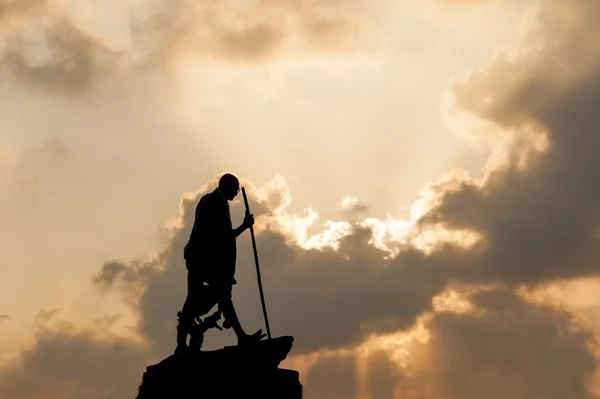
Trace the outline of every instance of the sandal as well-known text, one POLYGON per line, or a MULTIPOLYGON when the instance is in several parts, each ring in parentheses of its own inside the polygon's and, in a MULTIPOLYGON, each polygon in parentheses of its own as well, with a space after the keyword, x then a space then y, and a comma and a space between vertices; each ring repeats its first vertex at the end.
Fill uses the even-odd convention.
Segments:
POLYGON ((249 335, 247 335, 243 338, 242 339, 238 339, 238 346, 257 343, 261 341, 261 340, 267 336, 263 333, 261 328, 258 331, 253 334, 249 335))

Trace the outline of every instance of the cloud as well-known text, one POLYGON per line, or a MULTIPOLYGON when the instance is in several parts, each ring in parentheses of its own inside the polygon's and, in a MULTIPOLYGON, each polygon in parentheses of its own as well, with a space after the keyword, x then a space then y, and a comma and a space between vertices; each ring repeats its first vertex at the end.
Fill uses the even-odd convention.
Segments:
POLYGON ((63 324, 61 328, 42 328, 36 332, 34 345, 23 350, 18 361, 11 362, 0 367, 0 396, 7 399, 30 399, 42 397, 49 399, 68 398, 117 398, 134 397, 143 372, 149 360, 143 346, 136 342, 119 337, 99 338, 93 331, 76 329, 75 327, 63 324))
POLYGON ((368 357, 366 368, 367 391, 368 390, 370 399, 393 399, 395 396, 395 388, 401 376, 400 369, 393 359, 392 360, 387 352, 378 352, 368 357))
POLYGON ((358 198, 354 197, 345 197, 337 206, 346 214, 352 214, 363 213, 368 211, 368 206, 358 198))
POLYGON ((402 350, 398 353, 363 346, 353 351, 320 356, 302 380, 312 388, 305 391, 313 397, 325 397, 387 399, 401 398, 420 399, 466 399, 488 397, 493 399, 508 398, 596 398, 589 385, 598 364, 594 351, 598 343, 594 331, 583 324, 579 318, 553 304, 531 302, 507 287, 499 287, 485 289, 463 290, 474 310, 457 312, 448 310, 430 314, 420 322, 426 337, 411 340, 399 346, 402 350))
POLYGON ((156 71, 162 76, 181 61, 191 56, 239 62, 252 62, 277 56, 288 50, 328 51, 365 46, 368 17, 361 16, 361 12, 371 1, 361 0, 352 3, 339 1, 330 2, 263 0, 257 4, 237 5, 227 2, 216 4, 206 1, 182 0, 139 3, 128 17, 131 25, 123 28, 129 33, 129 43, 119 47, 109 44, 107 37, 94 34, 79 23, 68 8, 43 0, 1 0, 0 5, 0 81, 5 88, 22 87, 73 96, 100 90, 118 90, 123 79, 130 81, 138 79, 149 71, 154 78, 156 71))
POLYGON ((2 28, 6 25, 11 23, 24 17, 29 16, 41 10, 45 10, 48 4, 46 0, 2 0, 0 3, 0 28, 2 28))
POLYGON ((322 399, 334 399, 355 398, 357 391, 357 358, 351 355, 349 356, 338 356, 326 357, 317 361, 307 374, 303 382, 305 385, 304 394, 307 398, 322 399))
MULTIPOLYGON (((372 335, 407 331, 433 310, 433 299, 451 286, 498 284, 503 288, 477 292, 470 296, 475 312, 430 314, 424 325, 430 339, 412 345, 405 370, 397 370, 383 358, 371 366, 386 376, 381 385, 371 381, 372 396, 385 397, 393 392, 409 398, 590 398, 586 383, 596 368, 592 333, 579 324, 573 315, 549 305, 531 304, 515 293, 524 286, 531 288, 557 280, 597 275, 599 210, 598 170, 600 81, 598 16, 600 5, 593 1, 570 2, 555 0, 544 3, 520 53, 498 57, 492 64, 466 77, 454 86, 456 117, 469 115, 487 128, 481 139, 501 144, 481 181, 457 173, 430 186, 432 197, 420 215, 411 240, 434 228, 475 231, 483 238, 470 248, 446 242, 425 253, 411 241, 397 243, 398 253, 391 255, 373 245, 375 230, 364 225, 345 223, 336 246, 306 249, 285 226, 293 217, 285 212, 291 198, 283 182, 258 188, 246 181, 252 208, 257 217, 257 243, 271 326, 275 335, 290 334, 296 336, 295 354, 304 354, 321 350, 356 346, 372 335)), ((145 259, 128 262, 114 259, 105 263, 93 280, 101 289, 119 291, 140 317, 137 329, 153 358, 168 355, 174 347, 176 313, 185 298, 185 270, 182 255, 199 196, 216 185, 214 178, 208 185, 184 197, 167 248, 145 259)), ((239 239, 238 283, 233 294, 243 322, 248 329, 263 327, 250 244, 247 234, 239 239)), ((69 353, 71 341, 78 343, 81 355, 104 359, 96 350, 99 338, 63 329, 38 335, 38 345, 24 353, 25 365, 12 381, 27 381, 39 358, 48 361, 46 342, 69 353)), ((348 359, 317 364, 307 377, 315 395, 348 396, 355 394, 354 384, 338 385, 335 380, 351 381, 356 362, 348 359), (338 375, 332 381, 321 376, 338 375)), ((137 345, 114 338, 102 353, 126 355, 136 371, 144 360, 137 345)), ((233 334, 219 332, 209 336, 210 346, 232 343, 233 334)), ((269 50, 275 41, 267 33, 254 37, 261 51, 269 50)), ((94 389, 102 386, 87 375, 73 374, 73 378, 94 389)), ((241 222, 244 209, 239 201, 233 208, 234 221, 241 222)), ((40 381, 65 379, 62 374, 41 374, 40 381)), ((173 24, 187 29, 183 3, 178 3, 183 21, 173 24)), ((48 311, 37 319, 45 323, 56 315, 48 311)), ((118 378, 111 387, 125 393, 118 378)), ((136 384, 142 372, 127 377, 136 384)), ((73 362, 81 367, 88 357, 73 362)))
POLYGON ((486 397, 491 398, 592 398, 588 383, 596 368, 596 359, 591 350, 595 342, 593 332, 580 324, 573 315, 555 306, 531 303, 524 300, 512 291, 501 288, 477 292, 469 299, 480 311, 476 313, 458 313, 442 312, 432 317, 426 324, 429 335, 428 341, 411 349, 408 361, 407 374, 398 379, 397 397, 465 399, 486 397), (408 396, 410 392, 420 392, 419 396, 408 396), (554 359, 564 359, 558 363, 554 359))
MULTIPOLYGON (((268 312, 272 328, 276 335, 290 334, 298 337, 294 349, 299 353, 306 353, 314 350, 356 345, 371 333, 390 332, 410 327, 421 313, 432 308, 431 299, 443 289, 452 272, 450 265, 445 271, 436 265, 423 264, 424 255, 416 250, 412 252, 413 261, 401 266, 385 260, 387 253, 371 245, 372 230, 355 225, 350 233, 342 238, 338 248, 304 249, 277 222, 286 208, 277 210, 278 203, 273 204, 261 199, 258 189, 247 183, 247 190, 253 211, 262 227, 256 238, 268 312)), ((186 290, 186 271, 182 255, 193 220, 194 210, 200 196, 216 184, 217 176, 209 185, 194 195, 185 197, 181 206, 181 215, 168 247, 145 262, 133 262, 125 267, 122 263, 107 262, 94 280, 103 288, 114 287, 134 304, 141 317, 140 324, 141 333, 151 341, 158 354, 165 354, 172 350, 175 315, 182 306, 186 290)), ((248 329, 262 327, 262 323, 250 239, 245 235, 238 239, 239 260, 234 297, 242 318, 248 329)), ((280 199, 287 187, 270 185, 268 193, 263 198, 280 199)), ((239 201, 232 208, 233 223, 242 221, 244 209, 239 201)), ((227 343, 227 334, 220 333, 208 342, 216 345, 227 343)))
POLYGON ((11 1, 0 4, 1 17, 0 24, 4 21, 7 26, 0 38, 3 43, 0 53, 0 76, 5 88, 23 87, 33 89, 38 89, 65 94, 81 94, 97 88, 108 80, 116 77, 120 56, 118 52, 110 48, 103 41, 76 24, 74 20, 55 6, 45 1, 28 0, 24 3, 11 1), (14 23, 23 20, 28 23, 14 23))
POLYGON ((0 314, 0 322, 2 322, 6 321, 10 319, 10 315, 6 314, 0 314))
MULTIPOLYGON (((373 231, 353 225, 351 232, 340 240, 339 249, 305 250, 276 229, 267 228, 257 236, 265 283, 267 302, 274 330, 296 335, 299 353, 325 348, 355 345, 371 333, 384 333, 409 328, 423 312, 431 310, 431 300, 453 282, 472 284, 505 283, 511 288, 597 274, 598 245, 596 236, 599 215, 597 148, 597 106, 600 100, 600 69, 597 62, 598 48, 595 44, 597 26, 593 21, 600 8, 595 2, 581 1, 570 9, 564 2, 552 1, 543 8, 522 52, 511 57, 501 56, 484 71, 476 72, 455 86, 456 109, 471 114, 487 124, 489 135, 506 135, 508 156, 491 165, 485 178, 479 181, 470 178, 450 179, 434 187, 435 198, 419 220, 418 228, 443 227, 450 230, 467 229, 480 233, 484 239, 471 250, 445 243, 426 255, 412 246, 404 246, 398 255, 386 262, 384 252, 369 245, 373 231), (592 44, 574 48, 569 40, 588 38, 592 44), (571 11, 560 19, 554 18, 566 8, 571 11), (548 141, 548 147, 539 146, 540 136, 548 141), (527 47, 532 42, 539 47, 527 47)), ((139 299, 142 329, 160 351, 166 351, 173 328, 169 321, 183 302, 184 269, 180 253, 187 237, 196 197, 183 202, 181 231, 175 232, 170 247, 158 257, 151 269, 159 270, 139 299)), ((482 327, 479 318, 440 315, 430 327, 434 332, 433 346, 441 351, 444 345, 436 346, 435 337, 457 345, 453 331, 457 324, 485 340, 491 352, 496 350, 486 327, 495 326, 503 311, 501 306, 482 327)), ((572 397, 585 397, 580 382, 593 368, 593 360, 581 337, 576 335, 555 348, 550 340, 533 355, 543 360, 546 352, 574 355, 572 397)), ((242 315, 254 314, 253 325, 260 325, 259 311, 250 305, 254 293, 251 289, 252 269, 247 244, 241 241, 239 271, 241 283, 236 292, 242 315)), ((559 314, 544 309, 525 333, 557 335, 551 323, 566 323, 559 314)), ((528 313, 518 301, 507 307, 518 319, 528 313)), ((511 382, 505 389, 516 392, 523 383, 510 373, 511 382)), ((522 346, 519 336, 508 333, 507 341, 522 346)), ((515 363, 513 358, 500 357, 501 367, 515 363)), ((471 394, 451 385, 456 397, 471 394)), ((561 386, 541 393, 564 392, 568 388, 561 386)), ((563 369, 550 369, 542 375, 547 378, 563 369)), ((535 385, 521 389, 535 396, 535 385)), ((438 368, 433 357, 430 363, 434 373, 438 368)), ((442 385, 451 383, 450 379, 436 381, 442 385)))
POLYGON ((473 270, 470 278, 481 281, 501 281, 516 284, 534 284, 557 279, 591 276, 598 273, 596 258, 600 255, 596 234, 599 221, 598 158, 597 114, 594 110, 600 102, 600 65, 598 61, 598 27, 593 21, 600 11, 600 6, 594 1, 580 1, 573 5, 560 1, 550 1, 541 11, 522 53, 500 57, 486 69, 473 74, 455 87, 456 109, 469 114, 486 124, 489 135, 510 137, 510 156, 490 170, 484 181, 456 181, 438 192, 437 205, 423 216, 421 223, 441 225, 450 228, 467 228, 480 232, 485 238, 485 249, 474 257, 470 263, 473 270), (535 148, 542 136, 548 148, 540 153, 535 148), (530 152, 529 160, 524 164, 515 154, 530 152), (581 43, 581 47, 573 48, 573 42, 581 43))
POLYGON ((336 49, 355 46, 363 36, 367 17, 359 17, 361 10, 371 2, 361 0, 350 2, 335 1, 331 2, 266 0, 243 5, 224 2, 217 5, 206 1, 179 0, 159 2, 149 18, 140 18, 134 25, 134 35, 138 41, 148 46, 151 55, 150 60, 161 63, 189 55, 194 55, 232 61, 255 61, 278 55, 285 48, 308 48, 313 51, 321 49, 336 49))
POLYGON ((93 279, 93 284, 111 288, 118 277, 119 279, 121 274, 125 271, 127 266, 123 262, 117 261, 109 261, 104 263, 101 270, 93 279))

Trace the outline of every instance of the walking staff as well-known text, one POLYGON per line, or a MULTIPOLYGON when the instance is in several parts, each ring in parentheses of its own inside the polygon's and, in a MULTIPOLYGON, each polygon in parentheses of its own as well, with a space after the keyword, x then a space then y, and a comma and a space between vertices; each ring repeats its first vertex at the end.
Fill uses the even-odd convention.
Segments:
MULTIPOLYGON (((268 339, 272 339, 271 335, 268 319, 263 290, 260 271, 255 238, 253 227, 251 224, 249 227, 251 235, 252 242, 257 275, 258 284, 262 306, 265 322, 268 339)), ((246 209, 246 215, 251 215, 249 205, 245 189, 246 188, 242 187, 242 192, 246 209)))

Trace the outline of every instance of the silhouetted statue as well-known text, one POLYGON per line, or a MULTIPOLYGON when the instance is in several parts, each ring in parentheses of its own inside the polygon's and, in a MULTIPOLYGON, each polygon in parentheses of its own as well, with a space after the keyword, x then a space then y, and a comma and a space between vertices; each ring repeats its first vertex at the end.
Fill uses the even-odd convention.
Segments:
POLYGON ((177 343, 175 354, 183 353, 188 349, 199 350, 202 344, 204 333, 207 329, 215 327, 221 329, 217 324, 222 313, 224 318, 223 328, 232 328, 237 336, 238 345, 260 341, 266 335, 260 330, 250 335, 243 330, 232 302, 232 286, 237 283, 234 278, 237 258, 236 238, 255 223, 253 214, 247 214, 242 224, 234 229, 232 225, 228 201, 234 200, 240 189, 240 182, 233 174, 225 174, 220 178, 218 186, 215 190, 203 196, 196 207, 194 224, 187 244, 184 250, 184 257, 188 274, 187 278, 188 294, 182 309, 178 314, 177 343), (199 317, 207 314, 217 304, 219 309, 203 321, 199 317), (187 345, 187 335, 190 335, 190 346, 187 345))
MULTIPOLYGON (((177 347, 174 354, 157 363, 146 368, 136 399, 228 398, 293 399, 302 399, 302 388, 297 371, 279 368, 280 363, 287 357, 293 345, 294 338, 290 336, 263 339, 262 329, 251 335, 246 334, 240 324, 234 309, 231 296, 236 264, 236 238, 254 223, 254 217, 250 213, 245 192, 246 216, 242 225, 234 230, 231 224, 228 202, 235 198, 240 189, 238 178, 230 174, 226 174, 220 179, 218 188, 202 197, 196 209, 194 226, 184 252, 188 277, 188 294, 182 310, 178 312, 177 347), (225 319, 223 328, 234 328, 239 344, 212 351, 201 351, 204 334, 209 328, 222 328, 217 324, 222 314, 225 319), (202 319, 216 304, 219 308, 212 314, 202 319), (190 334, 190 346, 186 345, 190 334)), ((258 279, 261 287, 256 248, 253 233, 251 228, 258 279)), ((266 326, 269 332, 269 327, 261 291, 266 326)))

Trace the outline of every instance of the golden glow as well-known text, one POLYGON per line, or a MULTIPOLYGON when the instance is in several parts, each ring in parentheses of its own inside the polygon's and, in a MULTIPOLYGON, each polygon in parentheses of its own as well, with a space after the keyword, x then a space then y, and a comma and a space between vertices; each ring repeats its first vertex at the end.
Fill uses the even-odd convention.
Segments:
MULTIPOLYGON (((389 258, 397 255, 402 245, 410 244, 426 253, 430 253, 443 244, 450 244, 467 249, 472 248, 483 240, 483 236, 477 232, 468 230, 454 231, 437 225, 426 228, 417 228, 417 223, 420 217, 433 207, 439 203, 441 193, 445 190, 452 189, 438 183, 436 187, 429 185, 421 192, 423 196, 411 206, 410 220, 396 219, 389 215, 384 220, 368 217, 360 221, 354 222, 356 226, 370 229, 373 233, 370 244, 377 248, 387 252, 389 258)), ((271 226, 277 230, 284 232, 292 238, 295 243, 306 249, 317 249, 327 247, 337 249, 342 238, 353 233, 353 228, 351 222, 326 220, 320 225, 320 232, 310 235, 309 230, 317 225, 320 214, 309 208, 305 217, 290 214, 284 209, 292 203, 289 194, 284 194, 284 205, 279 208, 273 221, 263 222, 271 226)), ((457 173, 448 176, 447 182, 457 184, 457 173)), ((287 187, 285 181, 277 177, 278 187, 287 187)), ((464 175, 464 179, 468 179, 468 175, 464 175)))
MULTIPOLYGON (((142 49, 132 48, 129 11, 146 9, 148 1, 122 1, 62 0, 55 10, 73 18, 75 25, 124 53, 117 80, 118 92, 87 93, 71 98, 47 88, 37 91, 25 85, 0 96, 2 127, 0 149, 0 238, 4 244, 0 256, 0 313, 11 316, 0 322, 0 364, 23 347, 32 347, 32 334, 44 328, 72 333, 91 330, 96 341, 124 337, 141 345, 140 336, 130 328, 139 318, 116 293, 102 297, 90 287, 90 278, 107 259, 118 258, 126 262, 144 256, 143 266, 155 259, 165 244, 183 225, 183 208, 214 180, 198 190, 199 185, 224 170, 245 176, 243 184, 270 213, 256 215, 256 234, 270 229, 283 233, 289 242, 306 249, 336 249, 358 226, 374 232, 370 244, 393 258, 408 244, 427 254, 446 244, 473 251, 486 243, 480 232, 437 225, 422 227, 418 221, 461 184, 481 187, 494 169, 512 162, 523 170, 551 146, 543 127, 532 124, 501 129, 460 110, 452 94, 453 76, 484 67, 500 46, 512 46, 525 31, 514 32, 524 2, 497 2, 453 15, 442 2, 351 2, 364 6, 360 14, 348 4, 349 24, 320 41, 315 35, 328 27, 313 23, 311 31, 299 32, 299 23, 290 31, 275 17, 289 12, 292 2, 266 2, 274 6, 263 16, 252 13, 253 19, 277 25, 285 36, 285 46, 258 56, 250 50, 265 49, 259 41, 272 36, 254 36, 255 42, 205 35, 196 48, 188 41, 204 33, 194 29, 181 45, 166 49, 160 64, 143 71, 134 67, 142 49), (48 153, 43 144, 52 136, 68 148, 66 159, 48 153), (368 16, 365 21, 353 21, 360 15, 368 16), (176 209, 182 192, 187 193, 176 209)), ((332 356, 359 356, 358 376, 364 378, 366 359, 382 351, 401 369, 408 370, 413 348, 427 344, 429 336, 425 326, 432 314, 424 314, 410 330, 366 339, 358 347, 291 357, 283 364, 304 374, 320 359, 332 356)), ((600 330, 600 308, 596 305, 598 282, 585 281, 550 286, 528 295, 531 300, 550 300, 568 307, 600 330)), ((433 298, 433 312, 476 312, 457 288, 433 298)), ((18 23, 33 31, 52 22, 32 23, 23 16, 0 26, 0 38, 18 23)), ((217 11, 227 27, 242 14, 230 1, 217 11)), ((503 101, 498 96, 486 95, 475 105, 485 114, 503 101)), ((564 81, 573 78, 569 64, 557 59, 562 67, 555 77, 564 81)), ((309 13, 289 16, 294 22, 310 17, 309 13)), ((239 198, 232 207, 243 207, 239 198)), ((361 397, 366 399, 362 379, 361 397)))

